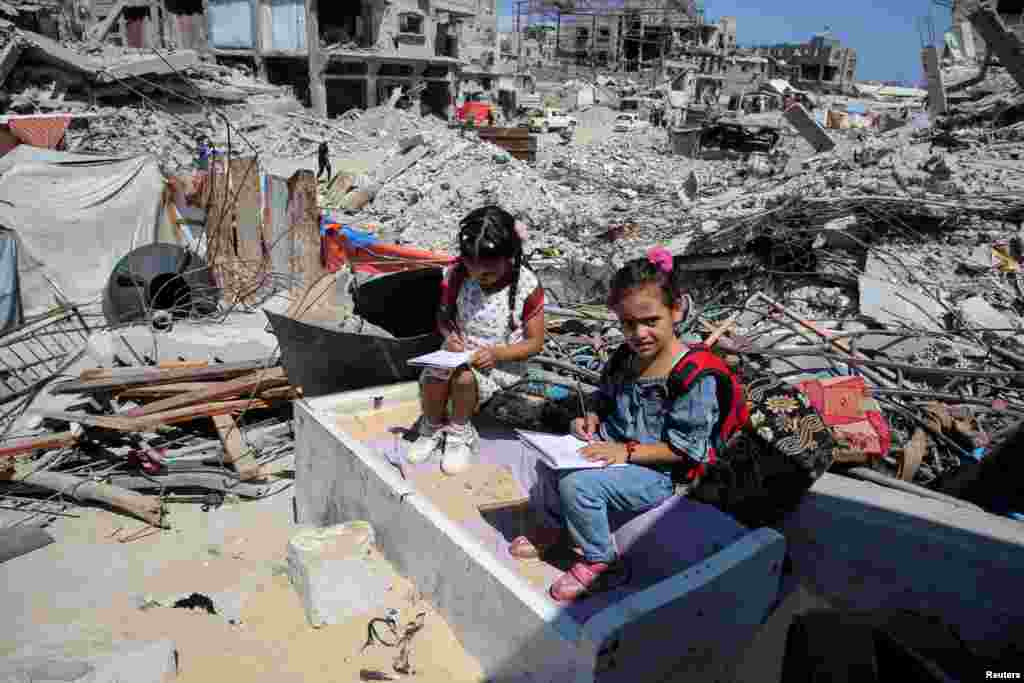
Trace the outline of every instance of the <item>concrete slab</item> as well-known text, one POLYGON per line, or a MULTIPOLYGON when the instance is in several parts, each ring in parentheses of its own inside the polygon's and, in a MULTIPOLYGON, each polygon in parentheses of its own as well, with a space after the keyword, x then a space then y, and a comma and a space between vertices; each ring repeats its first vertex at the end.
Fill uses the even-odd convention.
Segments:
POLYGON ((386 601, 391 587, 390 568, 375 560, 370 552, 374 537, 372 526, 365 522, 353 521, 324 528, 303 530, 294 536, 288 544, 288 572, 292 583, 301 598, 309 623, 315 627, 339 623, 354 616, 367 614, 380 610, 386 601))
POLYGON ((784 117, 810 145, 819 153, 826 152, 834 148, 836 144, 825 130, 801 104, 794 104, 785 110, 784 117))
POLYGON ((959 309, 967 323, 971 327, 990 331, 1000 337, 1005 338, 1017 336, 1018 325, 1013 319, 996 309, 981 296, 975 296, 960 302, 959 309))
POLYGON ((924 72, 927 78, 929 113, 933 115, 944 115, 947 110, 947 99, 939 59, 938 50, 934 45, 922 49, 921 55, 924 72))
POLYGON ((860 295, 860 313, 881 323, 901 327, 913 327, 940 332, 944 329, 942 323, 945 310, 938 301, 923 295, 906 286, 902 287, 861 275, 858 279, 860 295))
POLYGON ((108 650, 91 653, 85 656, 73 656, 56 652, 33 652, 31 647, 21 653, 0 659, 0 683, 68 682, 73 683, 163 683, 177 676, 178 668, 178 655, 174 643, 169 640, 154 641, 120 641, 108 650))

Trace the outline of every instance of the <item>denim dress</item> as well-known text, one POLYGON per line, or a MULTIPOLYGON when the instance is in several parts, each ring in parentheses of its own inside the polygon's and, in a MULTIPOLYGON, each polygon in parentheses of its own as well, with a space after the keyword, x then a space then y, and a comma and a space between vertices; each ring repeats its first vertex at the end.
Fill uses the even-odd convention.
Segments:
MULTIPOLYGON (((681 396, 669 403, 668 377, 643 378, 637 377, 634 367, 635 356, 631 356, 612 377, 607 372, 602 378, 597 392, 595 410, 601 419, 600 436, 603 440, 619 442, 634 441, 643 444, 664 442, 678 455, 687 459, 680 466, 664 465, 651 467, 677 476, 684 476, 686 471, 695 464, 707 462, 710 448, 720 449, 716 427, 719 417, 719 409, 716 391, 718 381, 712 376, 705 377, 681 396)), ((673 367, 683 355, 673 360, 673 367)))
POLYGON ((645 444, 663 442, 684 459, 677 465, 628 465, 618 468, 547 471, 538 480, 538 509, 545 526, 565 525, 574 543, 582 549, 584 558, 587 562, 609 562, 618 557, 607 516, 610 511, 641 513, 658 505, 673 494, 676 482, 683 483, 690 466, 707 461, 710 447, 718 447, 716 426, 719 414, 715 377, 706 377, 673 401, 669 401, 668 378, 638 378, 633 367, 635 357, 630 357, 612 377, 606 369, 592 407, 601 419, 599 435, 602 440, 619 442, 634 441, 645 444))

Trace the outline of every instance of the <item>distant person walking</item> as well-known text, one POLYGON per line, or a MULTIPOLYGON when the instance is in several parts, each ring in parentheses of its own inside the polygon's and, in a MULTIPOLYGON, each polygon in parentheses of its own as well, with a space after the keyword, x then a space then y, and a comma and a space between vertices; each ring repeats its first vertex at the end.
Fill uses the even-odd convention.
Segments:
POLYGON ((329 155, 329 150, 327 142, 325 141, 319 144, 318 149, 318 171, 317 180, 319 180, 326 170, 327 176, 329 182, 333 174, 329 155))

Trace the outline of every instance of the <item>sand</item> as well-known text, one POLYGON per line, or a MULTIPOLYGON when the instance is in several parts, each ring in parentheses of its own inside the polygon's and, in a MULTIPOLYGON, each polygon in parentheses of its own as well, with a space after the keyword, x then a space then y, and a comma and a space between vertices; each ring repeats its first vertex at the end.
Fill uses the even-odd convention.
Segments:
MULTIPOLYGON (((90 643, 101 643, 116 639, 142 640, 168 638, 179 648, 179 681, 186 683, 232 680, 260 683, 359 681, 362 670, 394 674, 392 665, 398 649, 377 645, 362 651, 370 616, 383 617, 387 609, 398 609, 402 627, 424 611, 424 628, 412 638, 411 663, 416 672, 415 680, 425 683, 475 682, 484 679, 478 663, 464 651, 448 624, 406 579, 393 572, 390 595, 378 614, 356 617, 341 624, 314 629, 308 624, 299 598, 284 572, 287 541, 296 530, 288 518, 289 495, 285 492, 281 501, 243 502, 211 512, 201 512, 198 505, 178 504, 170 506, 176 529, 146 535, 122 545, 118 539, 146 528, 142 524, 103 510, 81 509, 82 517, 52 531, 68 541, 130 548, 141 558, 154 554, 168 557, 154 573, 131 577, 123 591, 115 593, 99 607, 90 610, 64 609, 43 590, 31 603, 30 614, 16 615, 46 633, 66 623, 71 633, 91 634, 88 641, 64 643, 68 652, 81 652, 90 643), (235 604, 241 604, 241 623, 232 624, 222 615, 212 615, 202 610, 165 607, 139 608, 145 597, 164 602, 195 591, 216 598, 219 591, 235 597, 235 604)), ((60 552, 61 540, 38 553, 60 552)), ((104 566, 89 571, 104 572, 104 566)))

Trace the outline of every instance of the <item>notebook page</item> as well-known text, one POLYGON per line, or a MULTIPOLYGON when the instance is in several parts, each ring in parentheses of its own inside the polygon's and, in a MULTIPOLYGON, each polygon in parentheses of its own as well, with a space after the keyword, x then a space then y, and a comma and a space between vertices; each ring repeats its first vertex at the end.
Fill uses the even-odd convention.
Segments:
POLYGON ((445 369, 454 369, 469 363, 473 353, 468 351, 459 352, 455 352, 444 350, 434 352, 413 358, 407 361, 408 365, 431 367, 445 369))
POLYGON ((554 469, 582 469, 601 468, 606 467, 602 461, 594 462, 586 459, 579 452, 588 443, 570 434, 564 435, 557 435, 521 430, 516 430, 517 434, 525 443, 538 451, 539 456, 545 464, 554 469))

